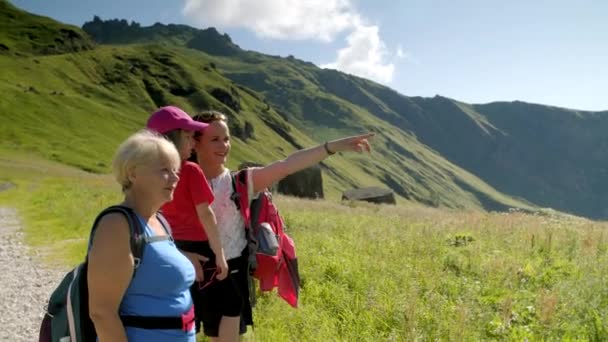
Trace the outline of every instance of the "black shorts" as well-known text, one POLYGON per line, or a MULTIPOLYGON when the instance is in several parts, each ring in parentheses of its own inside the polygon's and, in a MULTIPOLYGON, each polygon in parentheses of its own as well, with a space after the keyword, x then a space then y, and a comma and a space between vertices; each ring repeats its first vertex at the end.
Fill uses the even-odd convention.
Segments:
POLYGON ((247 249, 244 250, 240 257, 228 260, 229 274, 224 280, 220 281, 216 278, 216 268, 214 255, 207 242, 177 241, 178 248, 185 251, 197 253, 208 257, 209 261, 203 263, 204 282, 195 281, 190 290, 195 307, 196 325, 197 332, 199 332, 201 322, 206 336, 217 337, 219 332, 219 327, 222 316, 233 317, 240 317, 240 334, 245 334, 248 325, 253 325, 252 312, 249 297, 249 281, 248 276, 247 249))

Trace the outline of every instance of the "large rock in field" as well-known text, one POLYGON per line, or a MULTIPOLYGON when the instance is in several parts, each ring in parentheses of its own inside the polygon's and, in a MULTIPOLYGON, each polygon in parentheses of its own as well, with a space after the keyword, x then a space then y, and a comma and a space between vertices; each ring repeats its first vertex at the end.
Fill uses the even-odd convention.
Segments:
POLYGON ((368 187, 364 188, 354 189, 344 191, 342 196, 342 200, 350 200, 365 201, 373 203, 382 204, 396 204, 394 193, 392 190, 383 188, 375 187, 368 187))
POLYGON ((322 174, 320 166, 313 166, 295 173, 286 177, 278 182, 278 192, 284 194, 298 197, 315 199, 320 198, 324 198, 322 174))

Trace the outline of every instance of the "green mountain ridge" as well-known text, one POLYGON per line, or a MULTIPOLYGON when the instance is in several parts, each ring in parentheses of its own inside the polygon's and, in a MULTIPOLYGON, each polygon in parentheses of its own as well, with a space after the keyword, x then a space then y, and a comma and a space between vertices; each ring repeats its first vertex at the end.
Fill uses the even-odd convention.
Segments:
POLYGON ((16 10, 11 4, 4 0, 0 1, 0 55, 11 55, 18 56, 58 54, 90 50, 94 48, 94 42, 81 30, 75 26, 65 25, 48 18, 27 13, 23 11, 16 10))
MULTIPOLYGON (((353 134, 369 130, 377 132, 372 157, 354 156, 335 156, 323 162, 326 193, 334 199, 346 188, 365 186, 388 186, 403 198, 435 206, 505 210, 512 207, 528 209, 547 207, 590 217, 608 216, 600 204, 607 196, 601 181, 606 165, 601 159, 603 138, 600 133, 607 113, 590 113, 516 102, 473 105, 438 96, 433 98, 407 97, 374 82, 332 70, 325 70, 290 56, 286 58, 242 50, 227 36, 212 28, 200 30, 183 25, 156 24, 147 28, 121 20, 104 21, 95 19, 83 25, 85 39, 97 42, 86 50, 57 55, 14 55, 18 45, 11 36, 1 35, 0 43, 11 47, 11 52, 0 56, 0 64, 7 72, 0 77, 1 100, 0 113, 7 124, 0 129, 0 151, 8 149, 34 153, 91 171, 105 172, 113 150, 119 141, 142 126, 150 112, 161 105, 176 104, 191 112, 209 108, 221 110, 229 116, 234 138, 232 167, 243 161, 269 162, 285 156, 294 150, 345 134, 353 134), (9 116, 12 108, 26 108, 17 117, 9 116), (560 137, 568 138, 556 145, 560 137)), ((11 15, 40 20, 1 1, 2 16, 11 15)))
POLYGON ((161 43, 168 45, 180 45, 203 51, 210 52, 215 55, 234 55, 242 52, 239 46, 235 45, 227 34, 222 35, 214 28, 210 28, 203 30, 196 29, 186 25, 178 25, 172 24, 166 25, 158 23, 148 27, 142 27, 139 23, 133 22, 129 23, 125 20, 114 19, 105 21, 95 15, 93 20, 84 24, 82 28, 87 33, 97 42, 103 44, 130 44, 161 43))

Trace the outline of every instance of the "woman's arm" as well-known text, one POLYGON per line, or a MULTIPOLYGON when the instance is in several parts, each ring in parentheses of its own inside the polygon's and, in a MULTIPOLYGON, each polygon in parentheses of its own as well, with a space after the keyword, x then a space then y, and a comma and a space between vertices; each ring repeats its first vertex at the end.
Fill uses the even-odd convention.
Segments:
POLYGON ((204 275, 203 270, 201 264, 201 262, 205 262, 209 260, 209 258, 199 254, 182 250, 179 251, 192 263, 192 264, 195 270, 195 279, 198 281, 203 281, 204 279, 204 275))
POLYGON ((133 275, 134 261, 130 246, 130 232, 127 220, 122 214, 108 214, 101 219, 96 229, 88 259, 88 269, 87 278, 89 290, 89 314, 94 324, 100 342, 127 341, 125 330, 119 316, 119 307, 125 292, 129 285, 133 275))
POLYGON ((361 135, 348 137, 327 142, 327 146, 323 144, 316 147, 300 150, 292 154, 283 160, 277 161, 263 168, 257 168, 252 170, 252 179, 254 192, 258 192, 268 187, 273 183, 293 173, 311 166, 325 159, 329 154, 327 150, 331 153, 353 151, 357 152, 372 151, 368 139, 374 136, 374 132, 361 135))
POLYGON ((217 278, 219 280, 223 280, 228 274, 228 268, 223 249, 215 216, 208 203, 204 202, 197 205, 196 210, 199 218, 203 226, 209 241, 210 246, 215 255, 216 263, 219 272, 217 278))

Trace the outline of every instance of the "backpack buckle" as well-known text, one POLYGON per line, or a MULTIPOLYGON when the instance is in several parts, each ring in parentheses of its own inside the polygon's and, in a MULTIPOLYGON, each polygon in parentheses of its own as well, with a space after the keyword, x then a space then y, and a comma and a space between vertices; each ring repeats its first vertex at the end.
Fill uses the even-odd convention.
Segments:
POLYGON ((238 210, 240 211, 240 196, 241 196, 238 192, 234 191, 233 192, 230 197, 230 198, 235 204, 238 210))
POLYGON ((182 325, 182 330, 185 332, 189 332, 193 328, 195 323, 195 319, 194 306, 192 306, 187 312, 181 315, 182 325))
POLYGON ((134 268, 137 269, 141 264, 141 258, 137 257, 134 257, 134 268))

